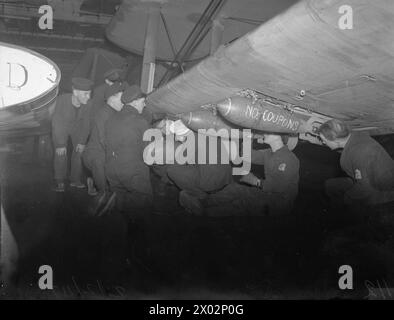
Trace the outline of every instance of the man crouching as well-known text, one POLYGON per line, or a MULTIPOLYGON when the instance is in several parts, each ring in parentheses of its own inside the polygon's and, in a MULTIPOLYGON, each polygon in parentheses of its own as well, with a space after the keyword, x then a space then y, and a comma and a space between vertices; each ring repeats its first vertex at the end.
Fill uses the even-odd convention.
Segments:
POLYGON ((255 164, 264 165, 264 169, 265 179, 259 179, 252 173, 247 174, 240 179, 240 183, 234 182, 228 185, 223 189, 215 193, 209 195, 204 199, 200 200, 190 194, 185 192, 181 194, 180 202, 189 210, 198 214, 204 213, 209 216, 255 215, 263 215, 268 214, 272 215, 287 214, 291 211, 298 192, 299 172, 299 159, 284 144, 281 136, 274 134, 264 134, 257 142, 268 144, 271 148, 262 150, 252 150, 251 157, 251 163, 255 164))

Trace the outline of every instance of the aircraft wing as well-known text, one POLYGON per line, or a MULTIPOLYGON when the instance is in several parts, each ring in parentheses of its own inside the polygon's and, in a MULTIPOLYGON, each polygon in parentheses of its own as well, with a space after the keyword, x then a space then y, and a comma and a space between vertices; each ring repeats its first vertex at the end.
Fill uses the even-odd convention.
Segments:
POLYGON ((153 109, 171 114, 178 114, 196 109, 203 105, 216 102, 233 95, 243 89, 251 89, 263 94, 280 100, 287 104, 346 121, 354 128, 372 128, 377 133, 389 133, 394 131, 394 1, 390 0, 349 0, 344 3, 342 0, 302 0, 286 11, 263 24, 256 29, 228 45, 220 47, 214 55, 205 59, 195 66, 158 89, 148 96, 148 103, 153 109), (339 23, 344 14, 341 7, 345 4, 352 9, 353 19, 353 29, 340 29, 339 23))

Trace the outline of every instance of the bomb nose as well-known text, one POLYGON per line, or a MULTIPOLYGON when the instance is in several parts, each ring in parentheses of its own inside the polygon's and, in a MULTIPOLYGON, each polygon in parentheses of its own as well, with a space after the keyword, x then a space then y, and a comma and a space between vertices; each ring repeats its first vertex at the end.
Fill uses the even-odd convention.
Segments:
POLYGON ((228 98, 218 103, 217 104, 217 110, 224 116, 225 116, 230 113, 232 105, 232 101, 231 98, 228 98))
POLYGON ((183 124, 187 126, 191 124, 192 117, 192 115, 193 117, 192 112, 187 112, 189 113, 182 113, 177 115, 177 116, 183 123, 183 124))

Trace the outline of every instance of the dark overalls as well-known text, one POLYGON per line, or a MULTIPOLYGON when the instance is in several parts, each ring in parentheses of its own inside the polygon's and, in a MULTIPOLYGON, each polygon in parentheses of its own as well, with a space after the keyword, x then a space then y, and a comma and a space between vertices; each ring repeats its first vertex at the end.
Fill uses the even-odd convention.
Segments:
POLYGON ((111 190, 115 191, 117 195, 118 203, 123 210, 127 210, 132 215, 139 215, 150 210, 152 202, 152 191, 149 168, 143 161, 143 152, 147 142, 142 141, 144 133, 149 127, 147 121, 135 108, 126 105, 121 111, 114 114, 107 120, 105 136, 106 160, 105 171, 111 190))
POLYGON ((265 179, 262 180, 262 188, 253 187, 233 182, 221 191, 210 195, 207 199, 203 200, 203 204, 206 208, 207 214, 214 216, 239 215, 263 215, 268 213, 274 215, 290 213, 298 193, 299 171, 299 159, 285 146, 275 152, 268 150, 252 150, 252 163, 257 164, 264 165, 264 169, 265 179))
MULTIPOLYGON (((73 149, 71 157, 71 167, 70 182, 81 182, 82 166, 81 153, 75 151, 77 144, 86 145, 86 144, 89 133, 89 115, 91 106, 90 101, 86 105, 82 105, 78 108, 72 105, 72 94, 63 94, 57 98, 55 110, 52 119, 52 136, 55 149, 56 148, 60 148, 67 147, 68 139, 71 138, 72 145, 73 149)), ((60 156, 55 153, 54 160, 55 181, 62 182, 66 179, 67 171, 67 155, 60 156)))
POLYGON ((199 154, 198 142, 197 137, 199 136, 195 133, 195 152, 192 158, 195 160, 195 164, 186 164, 182 165, 178 164, 166 165, 166 172, 168 179, 172 182, 181 190, 186 191, 192 195, 202 199, 206 198, 209 193, 217 192, 232 182, 232 166, 228 163, 221 163, 221 150, 224 148, 220 142, 216 145, 216 157, 210 156, 208 143, 206 146, 205 156, 206 154, 205 164, 198 164, 199 154))
POLYGON ((388 203, 394 201, 394 161, 382 146, 366 133, 361 133, 353 132, 345 146, 340 159, 340 163, 341 167, 349 177, 329 179, 325 184, 327 195, 332 199, 333 203, 339 206, 343 204, 364 206, 365 205, 374 205, 388 203))
POLYGON ((133 253, 131 257, 135 255, 144 258, 147 254, 149 235, 149 225, 151 216, 153 199, 149 167, 143 162, 143 152, 147 142, 142 141, 144 133, 149 127, 145 118, 133 107, 125 105, 121 111, 114 114, 107 120, 105 134, 106 162, 105 168, 106 174, 111 190, 116 193, 117 208, 128 221, 128 254, 133 253))
POLYGON ((83 153, 83 160, 86 167, 91 171, 94 182, 97 188, 100 193, 105 192, 107 188, 107 184, 105 174, 105 148, 104 144, 105 136, 105 125, 107 121, 116 111, 109 106, 105 104, 97 112, 91 124, 91 132, 88 143, 83 153))

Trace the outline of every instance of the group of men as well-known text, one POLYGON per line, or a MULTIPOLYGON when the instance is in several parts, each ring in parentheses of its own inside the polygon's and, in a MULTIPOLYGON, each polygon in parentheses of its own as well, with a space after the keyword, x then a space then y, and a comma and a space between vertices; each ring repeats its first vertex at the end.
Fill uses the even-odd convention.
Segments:
MULTIPOLYGON (((105 74, 105 83, 94 89, 91 97, 93 83, 88 79, 72 78, 72 93, 59 95, 52 121, 53 142, 56 150, 54 163, 56 186, 55 191, 64 193, 67 170, 67 146, 70 139, 72 145, 70 187, 86 188, 82 176, 83 166, 89 170, 87 181, 89 195, 95 196, 94 212, 98 215, 105 213, 116 203, 117 208, 134 216, 143 216, 152 211, 153 194, 150 176, 152 171, 160 176, 164 191, 167 184, 175 185, 179 190, 179 202, 190 214, 211 216, 285 214, 291 211, 298 193, 299 171, 299 161, 293 152, 288 149, 281 135, 268 133, 260 136, 257 142, 270 146, 262 150, 252 150, 250 162, 264 166, 264 177, 258 177, 251 172, 237 180, 232 175, 231 164, 218 162, 217 164, 177 163, 147 165, 143 155, 148 143, 142 140, 144 133, 153 126, 153 115, 145 109, 145 96, 137 86, 130 86, 121 80, 120 70, 114 69, 105 74)), ((351 132, 344 122, 331 120, 321 126, 319 134, 323 143, 333 149, 342 148, 341 165, 349 177, 332 179, 326 182, 326 192, 335 203, 372 205, 394 201, 394 162, 384 149, 374 140, 364 133, 351 132)), ((185 143, 189 135, 197 135, 180 121, 165 120, 154 126, 162 130, 163 135, 174 134, 177 144, 185 143)), ((218 149, 224 148, 219 138, 218 149)))
POLYGON ((122 199, 122 191, 129 190, 127 198, 134 198, 138 203, 152 195, 149 177, 149 171, 144 164, 142 156, 143 145, 142 136, 147 128, 150 121, 148 116, 144 114, 145 98, 138 86, 129 86, 120 80, 120 70, 113 69, 105 75, 105 83, 94 90, 92 99, 90 99, 93 84, 90 80, 82 78, 72 78, 72 93, 62 95, 58 97, 54 114, 52 120, 52 132, 55 149, 54 167, 56 184, 55 191, 64 193, 68 164, 67 149, 69 138, 72 144, 71 161, 70 187, 81 188, 87 187, 82 179, 84 168, 88 169, 87 185, 89 194, 96 197, 96 211, 102 209, 107 210, 110 205, 114 203, 115 197, 122 199))

